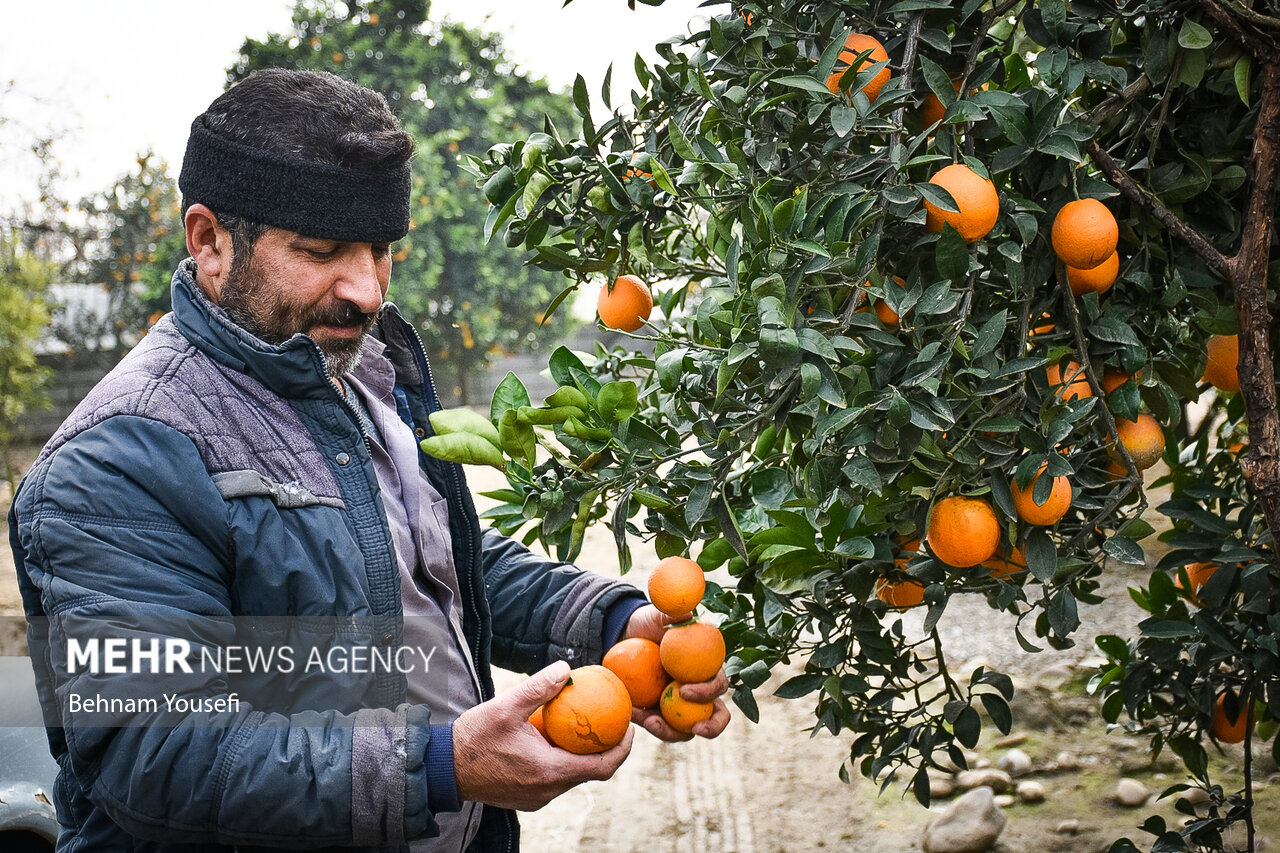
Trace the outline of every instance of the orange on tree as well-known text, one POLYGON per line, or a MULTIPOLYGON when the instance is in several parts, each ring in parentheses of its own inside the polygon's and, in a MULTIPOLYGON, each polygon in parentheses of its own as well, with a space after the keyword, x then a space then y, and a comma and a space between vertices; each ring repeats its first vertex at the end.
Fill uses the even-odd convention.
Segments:
POLYGON ((1204 373, 1204 379, 1221 391, 1236 392, 1240 390, 1238 370, 1239 352, 1239 342, 1238 335, 1213 335, 1207 343, 1208 358, 1204 373))
POLYGON ((908 578, 900 579, 882 577, 877 580, 874 589, 874 595, 892 608, 903 609, 914 607, 923 603, 925 586, 917 580, 908 578))
POLYGON ((1104 393, 1109 395, 1127 382, 1132 380, 1141 378, 1142 372, 1138 371, 1133 377, 1125 372, 1117 369, 1107 368, 1104 372, 1100 383, 1104 393))
POLYGON ((691 733, 694 725, 711 717, 715 706, 710 702, 697 702, 685 699, 680 694, 681 682, 672 681, 664 690, 660 698, 659 707, 662 717, 673 729, 687 734, 691 733))
POLYGON ((648 579, 648 592, 650 600, 656 608, 668 616, 677 617, 687 616, 701 601, 705 593, 705 576, 699 563, 684 557, 672 556, 660 560, 648 579))
POLYGON ((1069 265, 1065 267, 1068 284, 1073 295, 1080 296, 1090 292, 1101 294, 1109 290, 1116 280, 1119 270, 1119 258, 1118 253, 1113 251, 1109 256, 1096 266, 1090 269, 1081 269, 1069 265))
POLYGON ((1187 581, 1186 587, 1182 584, 1180 572, 1175 585, 1187 596, 1194 599, 1199 591, 1208 580, 1218 569, 1219 565, 1213 562, 1196 562, 1188 564, 1184 567, 1187 581))
POLYGON ((958 212, 944 211, 925 199, 926 217, 926 230, 933 233, 941 232, 945 224, 950 224, 969 244, 988 235, 999 217, 999 197, 994 185, 990 180, 979 175, 966 165, 955 163, 940 169, 928 182, 946 189, 955 201, 958 212))
POLYGON ((927 542, 934 555, 944 563, 959 568, 977 565, 993 556, 999 544, 1000 536, 1000 525, 994 509, 987 499, 954 495, 942 499, 935 503, 929 515, 927 542))
POLYGON ((1132 459, 1135 467, 1141 471, 1153 466, 1162 457, 1165 446, 1165 438, 1163 430, 1154 417, 1146 413, 1140 413, 1134 421, 1117 417, 1115 421, 1117 435, 1132 459))
POLYGON ((610 286, 602 287, 598 297, 597 308, 601 322, 608 328, 629 332, 633 332, 641 328, 650 315, 653 307, 653 296, 648 286, 640 279, 633 275, 621 275, 610 286))
POLYGON ((1091 270, 1106 261, 1115 252, 1118 241, 1118 226, 1114 217, 1104 204, 1096 199, 1088 198, 1069 202, 1060 209, 1053 223, 1051 237, 1053 248, 1058 257, 1066 266, 1084 270, 1091 270))
POLYGON ((1092 389, 1081 365, 1077 362, 1070 360, 1051 365, 1046 368, 1046 375, 1050 391, 1064 402, 1068 402, 1078 399, 1085 399, 1093 396, 1092 389))
POLYGON ((990 576, 997 579, 1006 578, 1027 570, 1026 558, 1023 550, 1015 545, 1011 545, 1007 550, 1001 550, 991 558, 980 564, 990 570, 990 576))
MULTIPOLYGON (((858 309, 859 313, 866 311, 869 303, 882 325, 892 331, 898 328, 900 321, 900 316, 889 306, 887 302, 881 299, 869 297, 867 302, 858 309)), ((905 288, 906 284, 900 276, 893 276, 893 281, 900 287, 905 288)), ((870 287, 869 280, 864 287, 870 287)))
POLYGON ((633 706, 639 708, 650 708, 656 704, 669 678, 661 663, 659 644, 646 638, 634 637, 617 642, 604 655, 602 664, 620 678, 628 692, 633 706))
POLYGON ((726 648, 723 636, 718 627, 708 622, 694 621, 689 623, 671 626, 665 629, 660 645, 661 666, 671 678, 684 683, 695 683, 709 680, 718 673, 726 658, 726 648))
POLYGON ((1032 479, 1025 490, 1020 487, 1016 477, 1011 480, 1010 488, 1015 509, 1022 520, 1030 524, 1044 526, 1053 525, 1063 517, 1069 509, 1072 501, 1072 487, 1069 479, 1065 476, 1054 476, 1050 493, 1043 504, 1036 503, 1034 496, 1035 485, 1047 466, 1047 462, 1032 479))
MULTIPOLYGON (((936 94, 931 91, 927 94, 923 103, 921 113, 924 127, 928 127, 945 118, 946 108, 936 94)), ((962 80, 958 75, 951 78, 953 87, 956 93, 959 94, 962 80)), ((980 88, 985 91, 989 89, 989 83, 984 83, 980 88)), ((970 89, 970 95, 978 93, 979 89, 970 89)))
POLYGON ((606 751, 621 742, 631 721, 632 705, 630 696, 624 684, 613 672, 601 665, 589 665, 572 670, 568 682, 556 696, 544 705, 543 721, 548 739, 557 746, 577 754, 591 754, 606 751))
POLYGON ((1255 721, 1252 708, 1245 709, 1244 705, 1234 693, 1231 694, 1231 706, 1236 715, 1233 719, 1227 709, 1228 691, 1224 691, 1217 697, 1210 732, 1214 739, 1222 743, 1237 744, 1245 740, 1255 721))
MULTIPOLYGON (((846 39, 844 46, 839 54, 835 69, 828 77, 826 84, 828 89, 834 93, 839 93, 841 80, 852 64, 855 70, 850 75, 851 80, 861 68, 874 63, 887 62, 889 58, 886 50, 879 40, 870 35, 859 33, 852 33, 846 39), (863 61, 854 65, 859 55, 871 51, 863 61)), ((891 71, 886 64, 874 77, 861 87, 861 91, 865 94, 869 101, 874 101, 884 86, 891 78, 891 71)))

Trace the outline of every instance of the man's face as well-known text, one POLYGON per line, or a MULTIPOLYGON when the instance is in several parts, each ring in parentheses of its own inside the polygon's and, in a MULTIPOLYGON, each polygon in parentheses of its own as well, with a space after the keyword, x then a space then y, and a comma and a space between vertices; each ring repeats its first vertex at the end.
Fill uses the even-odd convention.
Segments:
POLYGON ((277 228, 269 228, 257 241, 247 259, 235 258, 217 301, 236 323, 267 343, 280 344, 299 332, 311 338, 320 347, 331 375, 338 378, 346 374, 357 364, 363 340, 374 324, 388 288, 392 263, 389 245, 344 242, 303 236, 277 228))

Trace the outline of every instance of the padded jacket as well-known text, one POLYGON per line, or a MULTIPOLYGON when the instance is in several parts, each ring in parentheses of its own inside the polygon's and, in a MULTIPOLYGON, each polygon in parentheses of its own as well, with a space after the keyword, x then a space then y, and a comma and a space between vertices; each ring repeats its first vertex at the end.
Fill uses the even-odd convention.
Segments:
MULTIPOLYGON (((29 626, 29 644, 52 751, 61 768, 54 799, 62 829, 58 851, 212 851, 286 848, 396 850, 436 830, 432 810, 454 793, 431 790, 430 739, 449 737, 448 725, 433 725, 427 707, 406 703, 406 676, 393 667, 352 673, 302 667, 303 650, 335 646, 395 648, 403 635, 400 578, 366 438, 357 416, 336 391, 315 342, 301 335, 271 346, 240 329, 197 288, 190 259, 174 273, 173 308, 84 400, 45 447, 14 498, 9 533, 29 626), (292 646, 299 665, 168 674, 112 674, 67 660, 69 639, 185 637, 198 649, 243 646, 248 632, 258 645, 292 646), (120 706, 115 715, 78 718, 68 703, 75 696, 160 699, 163 694, 240 700, 188 714, 120 706)), ((450 535, 463 607, 463 635, 485 699, 493 695, 490 664, 529 673, 559 658, 576 665, 600 662, 606 614, 643 598, 636 589, 533 554, 518 543, 481 527, 460 467, 422 455, 419 463, 448 503, 450 535)), ((396 370, 400 416, 422 437, 430 430, 427 414, 439 405, 420 337, 389 303, 374 330, 396 370)), ((473 850, 515 850, 519 842, 515 813, 486 806, 473 850)))

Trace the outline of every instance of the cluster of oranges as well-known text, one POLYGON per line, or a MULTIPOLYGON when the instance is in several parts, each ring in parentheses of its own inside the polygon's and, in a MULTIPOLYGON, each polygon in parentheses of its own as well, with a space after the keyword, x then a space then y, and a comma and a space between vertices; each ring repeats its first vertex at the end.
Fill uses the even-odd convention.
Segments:
POLYGON ((665 629, 661 643, 638 637, 621 640, 607 651, 602 664, 573 669, 570 680, 557 696, 534 711, 529 720, 551 743, 577 754, 604 752, 621 741, 631 720, 633 708, 646 709, 657 707, 668 724, 679 732, 691 733, 695 724, 712 716, 713 703, 687 700, 679 694, 682 684, 708 681, 717 675, 726 657, 726 645, 718 627, 692 617, 705 592, 705 579, 700 565, 681 556, 662 559, 649 579, 649 595, 654 606, 669 616, 684 620, 665 629))

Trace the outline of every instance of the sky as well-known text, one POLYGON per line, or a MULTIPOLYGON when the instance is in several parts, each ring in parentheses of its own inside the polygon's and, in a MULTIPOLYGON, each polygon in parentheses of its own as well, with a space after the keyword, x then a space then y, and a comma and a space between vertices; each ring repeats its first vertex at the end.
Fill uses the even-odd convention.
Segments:
MULTIPOLYGON (((38 195, 30 159, 15 147, 19 141, 52 132, 58 135, 53 151, 63 165, 62 194, 71 199, 108 188, 119 175, 130 171, 139 152, 152 149, 177 173, 191 119, 223 90, 226 70, 246 37, 259 38, 289 29, 293 0, 44 0, 0 0, 0 178, 0 210, 12 210, 38 195)), ((613 62, 613 103, 626 103, 626 92, 634 86, 633 59, 638 51, 652 62, 655 43, 690 32, 691 21, 723 10, 698 8, 701 0, 667 0, 663 6, 627 8, 626 0, 577 0, 563 9, 561 0, 432 0, 432 18, 448 18, 502 34, 510 56, 522 70, 567 90, 577 73, 583 74, 591 92, 598 93, 607 67, 613 62)))

